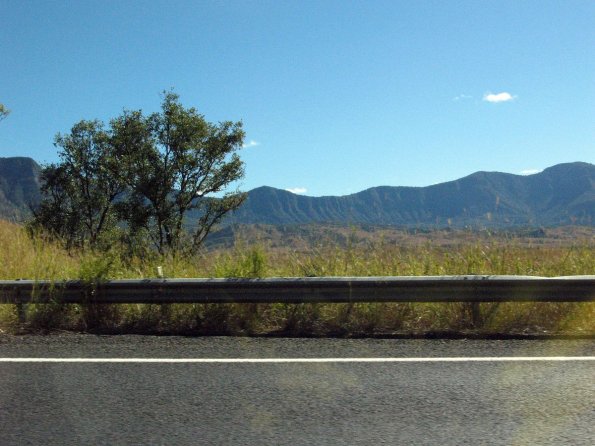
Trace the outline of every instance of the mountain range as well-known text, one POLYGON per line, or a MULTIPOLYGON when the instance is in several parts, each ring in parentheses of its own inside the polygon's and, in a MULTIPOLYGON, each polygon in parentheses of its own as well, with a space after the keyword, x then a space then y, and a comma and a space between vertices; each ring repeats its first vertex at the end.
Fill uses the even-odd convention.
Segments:
POLYGON ((41 168, 33 159, 24 157, 13 157, 11 158, 0 158, 0 218, 13 221, 21 221, 30 216, 30 207, 40 202, 41 198, 39 176, 41 168))
MULTIPOLYGON (((504 227, 527 226, 595 225, 595 165, 581 162, 554 165, 539 173, 525 176, 496 172, 477 172, 457 180, 424 187, 402 187, 386 186, 374 187, 354 194, 343 196, 313 197, 297 195, 287 191, 264 186, 249 191, 246 202, 225 220, 225 224, 254 224, 287 225, 320 223, 363 224, 395 226, 436 227, 504 227)), ((30 207, 40 201, 39 165, 31 158, 0 158, 0 218, 21 221, 30 215, 30 207)))
POLYGON ((250 191, 246 203, 233 214, 230 220, 241 224, 252 223, 274 224, 337 223, 408 226, 459 227, 471 226, 494 227, 580 225, 595 225, 595 165, 579 162, 554 165, 537 174, 525 176, 495 172, 478 172, 457 180, 425 187, 374 187, 348 196, 308 197, 269 187, 261 187, 250 191))

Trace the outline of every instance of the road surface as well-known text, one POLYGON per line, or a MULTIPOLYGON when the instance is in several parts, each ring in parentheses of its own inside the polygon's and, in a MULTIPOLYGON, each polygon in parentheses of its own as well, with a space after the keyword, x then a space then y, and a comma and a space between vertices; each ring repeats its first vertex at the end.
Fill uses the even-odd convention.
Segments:
POLYGON ((67 335, 0 337, 0 444, 5 445, 211 445, 374 445, 378 444, 453 445, 595 445, 595 340, 566 341, 389 340, 209 338, 67 335))

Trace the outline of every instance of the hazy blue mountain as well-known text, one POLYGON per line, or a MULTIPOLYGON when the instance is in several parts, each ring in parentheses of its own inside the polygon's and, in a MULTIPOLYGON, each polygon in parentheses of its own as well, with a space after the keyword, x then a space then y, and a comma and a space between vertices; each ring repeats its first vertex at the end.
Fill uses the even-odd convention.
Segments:
POLYGON ((229 219, 235 223, 248 224, 259 223, 268 224, 341 223, 364 223, 377 225, 482 226, 555 225, 573 224, 595 225, 595 165, 577 162, 553 166, 535 175, 525 176, 493 172, 478 172, 458 180, 425 187, 374 187, 352 195, 333 197, 312 197, 296 195, 286 191, 267 187, 261 187, 250 191, 246 203, 229 219))
MULTIPOLYGON (((243 206, 226 219, 225 223, 286 225, 320 223, 361 224, 404 226, 501 227, 524 226, 595 225, 595 165, 579 162, 555 165, 537 174, 526 176, 494 172, 478 172, 457 180, 425 187, 374 187, 348 196, 308 197, 269 187, 260 187, 249 192, 247 200, 243 206)), ((32 158, 0 158, 0 218, 22 221, 29 213, 29 206, 39 202, 39 166, 32 158)))
POLYGON ((0 218, 16 221, 22 220, 28 216, 30 212, 30 206, 39 202, 40 198, 40 184, 39 179, 40 167, 35 161, 30 158, 22 157, 14 157, 10 158, 0 158, 0 218))

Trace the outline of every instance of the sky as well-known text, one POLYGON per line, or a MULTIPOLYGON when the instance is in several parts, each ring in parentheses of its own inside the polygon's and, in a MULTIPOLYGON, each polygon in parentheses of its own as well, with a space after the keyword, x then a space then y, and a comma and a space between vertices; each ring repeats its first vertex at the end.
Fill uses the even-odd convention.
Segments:
POLYGON ((66 133, 81 119, 99 119, 106 122, 127 110, 159 111, 162 91, 173 88, 185 107, 195 107, 210 122, 242 120, 247 137, 240 153, 247 170, 239 188, 246 190, 265 185, 313 196, 350 194, 375 186, 425 186, 451 180, 482 170, 528 175, 558 163, 580 161, 595 163, 595 1, 589 0, 389 0, 160 1, 98 0, 59 1, 0 0, 0 100, 12 113, 0 123, 0 157, 29 156, 41 163, 56 162, 59 150, 52 144, 56 133, 66 133))

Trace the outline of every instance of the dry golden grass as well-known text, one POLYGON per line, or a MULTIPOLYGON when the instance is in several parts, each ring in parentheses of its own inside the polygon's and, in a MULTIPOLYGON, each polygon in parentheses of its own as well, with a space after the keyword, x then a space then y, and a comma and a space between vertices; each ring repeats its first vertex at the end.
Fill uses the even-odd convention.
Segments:
MULTIPOLYGON (((22 227, 0 221, 0 279, 83 279, 156 278, 158 265, 167 277, 242 277, 359 276, 489 274, 504 274, 550 276, 595 274, 595 246, 589 238, 559 246, 484 238, 446 246, 429 241, 405 246, 392 240, 381 239, 355 243, 348 242, 340 247, 330 241, 295 251, 241 243, 230 249, 205 252, 191 258, 159 257, 126 259, 116 248, 106 253, 77 252, 69 253, 40 235, 30 237, 22 227)), ((595 335, 595 303, 570 303, 482 304, 480 323, 473 327, 470 304, 275 304, 269 305, 237 304, 109 305, 92 307, 55 304, 47 305, 28 305, 25 314, 26 320, 19 322, 15 305, 0 305, 0 331, 64 329, 118 332, 256 335, 262 334, 317 335, 338 335, 345 336, 445 332, 492 334, 530 333, 545 334, 595 335)))

